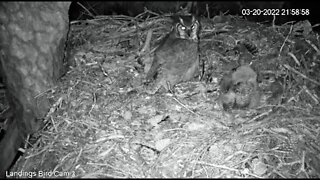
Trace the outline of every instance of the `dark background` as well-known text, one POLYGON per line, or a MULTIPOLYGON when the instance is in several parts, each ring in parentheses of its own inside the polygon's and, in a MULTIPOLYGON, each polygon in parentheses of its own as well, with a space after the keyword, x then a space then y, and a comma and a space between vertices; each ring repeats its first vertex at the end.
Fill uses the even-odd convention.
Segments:
MULTIPOLYGON (((297 16, 292 15, 284 16, 277 16, 275 23, 278 25, 291 21, 296 21, 309 20, 312 25, 320 23, 320 7, 316 1, 200 1, 196 1, 197 5, 193 7, 193 13, 197 12, 196 14, 203 17, 208 17, 207 8, 210 13, 210 18, 214 17, 222 12, 227 14, 236 15, 241 15, 241 9, 268 9, 272 8, 281 9, 309 9, 310 15, 302 16, 303 15, 297 16)), ((144 7, 151 11, 161 14, 162 13, 173 13, 180 9, 180 7, 185 7, 188 1, 106 1, 102 2, 96 1, 75 1, 70 4, 69 16, 70 20, 77 20, 92 19, 96 15, 119 15, 136 16, 139 14, 144 12, 144 7)), ((272 22, 273 16, 264 16, 246 16, 245 18, 250 21, 268 23, 272 22)), ((313 30, 317 30, 320 28, 316 28, 313 30)))

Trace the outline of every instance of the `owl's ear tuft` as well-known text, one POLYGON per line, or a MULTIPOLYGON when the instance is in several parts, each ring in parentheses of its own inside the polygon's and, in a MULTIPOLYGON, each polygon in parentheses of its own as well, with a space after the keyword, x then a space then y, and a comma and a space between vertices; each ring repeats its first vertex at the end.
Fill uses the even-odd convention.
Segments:
POLYGON ((193 14, 192 16, 192 21, 193 23, 196 19, 196 18, 193 14))
POLYGON ((179 22, 180 21, 179 18, 181 18, 177 15, 173 15, 171 16, 170 16, 174 23, 175 22, 179 22))
POLYGON ((192 14, 192 22, 196 21, 200 22, 200 16, 199 16, 192 14))

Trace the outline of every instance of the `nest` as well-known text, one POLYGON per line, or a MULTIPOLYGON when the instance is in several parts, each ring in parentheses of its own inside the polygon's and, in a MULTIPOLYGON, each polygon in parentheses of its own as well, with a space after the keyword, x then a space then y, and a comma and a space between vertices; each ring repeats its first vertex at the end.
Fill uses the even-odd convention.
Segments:
POLYGON ((174 93, 159 93, 151 95, 137 91, 143 84, 143 78, 152 58, 152 53, 166 33, 170 31, 170 15, 156 15, 143 20, 140 15, 136 17, 118 16, 100 16, 91 20, 72 22, 68 43, 69 60, 73 66, 57 85, 44 94, 52 101, 52 107, 44 121, 46 125, 43 129, 29 138, 32 148, 28 148, 12 170, 26 177, 35 176, 39 177, 128 178, 138 178, 155 177, 159 178, 182 177, 202 178, 206 177, 225 178, 253 177, 262 178, 320 178, 320 130, 319 95, 320 69, 319 65, 320 47, 318 35, 314 33, 308 21, 285 24, 281 26, 270 26, 246 21, 237 16, 217 16, 213 19, 201 18, 202 30, 200 37, 201 60, 205 63, 205 74, 203 80, 178 84, 174 93), (251 63, 260 78, 259 83, 264 95, 260 106, 254 109, 234 110, 228 113, 217 107, 218 83, 224 72, 229 71, 239 58, 239 51, 235 48, 239 42, 246 42, 252 50, 254 59, 251 63), (273 82, 278 82, 281 91, 274 90, 273 82))

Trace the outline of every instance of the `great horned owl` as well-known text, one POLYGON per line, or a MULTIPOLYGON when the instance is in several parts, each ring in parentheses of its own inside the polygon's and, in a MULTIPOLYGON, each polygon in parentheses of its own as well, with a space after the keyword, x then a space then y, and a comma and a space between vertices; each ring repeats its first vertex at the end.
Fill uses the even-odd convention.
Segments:
POLYGON ((191 15, 192 16, 172 16, 173 24, 171 32, 162 40, 158 48, 156 49, 151 67, 146 76, 147 82, 149 82, 147 89, 147 93, 152 94, 156 93, 163 86, 166 90, 170 90, 175 84, 185 81, 188 81, 192 79, 198 71, 199 61, 199 42, 200 22, 195 16, 191 15))

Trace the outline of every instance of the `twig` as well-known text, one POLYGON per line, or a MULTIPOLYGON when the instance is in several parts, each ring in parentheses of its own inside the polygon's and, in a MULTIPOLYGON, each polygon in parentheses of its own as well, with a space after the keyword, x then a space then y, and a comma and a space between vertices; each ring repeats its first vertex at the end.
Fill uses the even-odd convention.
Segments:
POLYGON ((236 172, 240 172, 244 174, 250 175, 258 178, 262 178, 261 177, 254 174, 245 172, 241 172, 240 170, 236 169, 221 165, 218 165, 214 164, 201 161, 198 161, 195 163, 200 164, 214 167, 228 170, 236 172))
POLYGON ((88 14, 92 17, 94 17, 94 15, 85 7, 79 2, 77 2, 78 5, 82 7, 85 11, 87 11, 88 14))
POLYGON ((145 13, 149 13, 157 16, 159 16, 161 15, 150 10, 145 7, 144 9, 145 13))
POLYGON ((278 55, 279 57, 285 44, 288 39, 288 38, 292 31, 293 27, 293 25, 291 25, 290 30, 283 43, 279 51, 279 55, 278 55))
POLYGON ((296 70, 290 66, 286 64, 283 65, 283 66, 288 69, 299 75, 303 78, 308 80, 317 85, 320 86, 320 83, 314 80, 309 78, 305 75, 296 70))
MULTIPOLYGON (((135 19, 137 19, 141 17, 148 12, 145 11, 141 13, 136 16, 135 15, 135 19)), ((145 7, 145 9, 146 9, 146 8, 145 7)))
POLYGON ((131 29, 131 30, 121 33, 117 32, 117 31, 113 33, 110 33, 109 39, 110 38, 118 38, 122 36, 125 36, 133 34, 136 30, 137 29, 131 29))
POLYGON ((176 98, 174 96, 173 99, 177 102, 183 107, 187 109, 187 110, 193 114, 196 114, 194 115, 201 116, 197 113, 196 113, 187 107, 176 98))
POLYGON ((138 54, 140 54, 140 55, 144 53, 148 50, 150 51, 150 44, 152 36, 153 30, 151 29, 149 30, 148 30, 146 39, 145 43, 143 47, 138 54))
POLYGON ((44 148, 40 151, 34 154, 32 154, 28 156, 25 157, 25 159, 28 159, 38 155, 44 152, 48 151, 49 147, 50 146, 45 146, 47 147, 42 147, 44 148))
MULTIPOLYGON (((117 32, 117 31, 110 33, 109 39, 110 38, 117 38, 123 36, 131 35, 133 33, 137 31, 137 28, 133 29, 132 29, 125 32, 117 32)), ((164 19, 156 19, 155 21, 150 24, 147 23, 149 22, 144 22, 139 24, 140 30, 146 29, 159 22, 164 21, 166 20, 164 19)))
POLYGON ((121 174, 128 175, 128 173, 131 177, 135 177, 135 175, 130 172, 126 172, 122 169, 116 167, 112 165, 110 165, 107 163, 101 163, 89 162, 86 164, 91 165, 100 166, 104 167, 108 167, 113 169, 118 172, 123 173, 121 174))
MULTIPOLYGON (((200 115, 200 114, 193 111, 187 107, 176 98, 174 97, 172 97, 173 99, 183 107, 193 114, 199 116, 197 117, 202 117, 202 115, 200 115)), ((221 128, 228 128, 227 126, 220 122, 216 120, 214 120, 210 122, 212 123, 218 127, 221 128)), ((207 124, 207 122, 201 119, 198 119, 201 121, 207 124)))
POLYGON ((288 55, 291 56, 298 65, 299 66, 301 66, 300 62, 298 60, 294 54, 290 52, 288 52, 288 55))
POLYGON ((304 150, 302 153, 302 155, 301 166, 299 172, 297 173, 303 172, 307 177, 308 179, 309 177, 309 176, 305 169, 305 154, 306 154, 304 150))
POLYGON ((314 100, 316 104, 319 104, 319 102, 316 96, 310 92, 310 91, 304 84, 303 88, 308 95, 314 100))
POLYGON ((274 110, 270 109, 269 110, 265 112, 260 114, 261 115, 258 115, 246 122, 246 123, 250 123, 258 119, 259 118, 264 117, 262 116, 266 116, 274 110))
POLYGON ((306 39, 306 42, 311 45, 318 54, 319 55, 320 54, 320 50, 315 46, 317 45, 312 44, 311 41, 306 39))
POLYGON ((138 30, 139 27, 137 22, 139 21, 137 20, 143 20, 138 17, 138 16, 142 15, 141 16, 145 13, 142 13, 137 16, 133 18, 132 17, 128 17, 130 18, 130 21, 127 22, 122 25, 117 29, 116 30, 115 32, 118 32, 119 31, 124 27, 133 22, 131 21, 134 21, 135 25, 137 28, 138 30))
POLYGON ((91 113, 96 104, 97 99, 96 94, 96 92, 94 92, 93 94, 92 92, 93 98, 93 103, 89 112, 90 117, 91 115, 91 113))
POLYGON ((272 24, 273 28, 275 28, 275 23, 276 17, 277 16, 273 15, 273 19, 272 24))
POLYGON ((208 4, 206 2, 206 6, 207 18, 211 19, 210 18, 210 14, 208 4))
POLYGON ((77 164, 82 154, 83 148, 80 148, 80 151, 74 163, 73 162, 74 165, 77 164))

